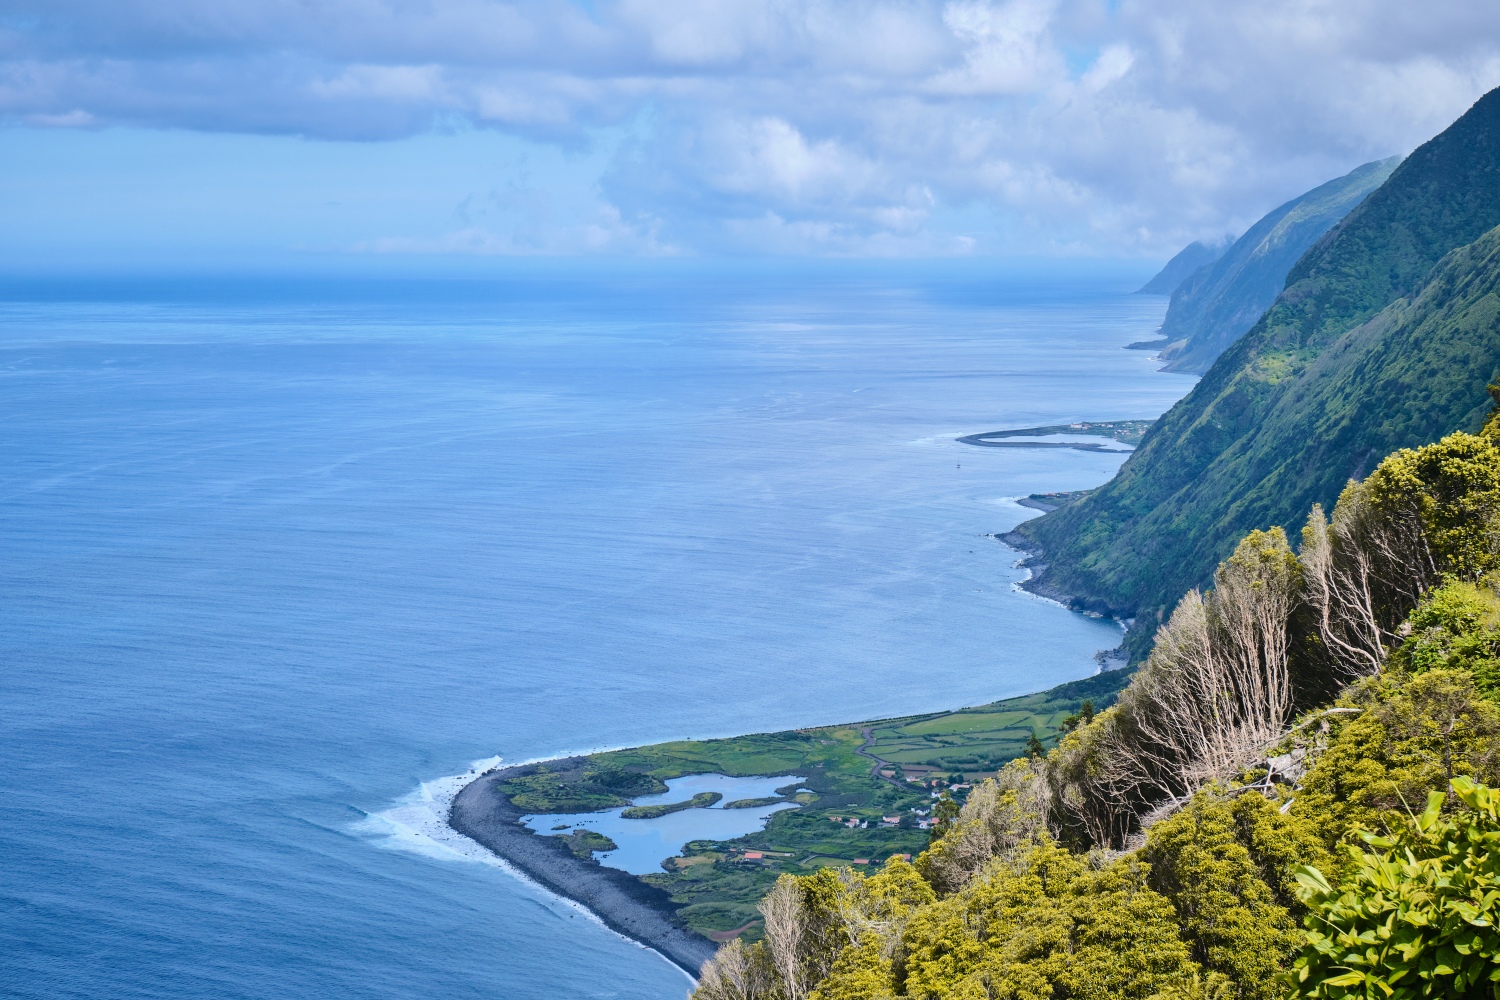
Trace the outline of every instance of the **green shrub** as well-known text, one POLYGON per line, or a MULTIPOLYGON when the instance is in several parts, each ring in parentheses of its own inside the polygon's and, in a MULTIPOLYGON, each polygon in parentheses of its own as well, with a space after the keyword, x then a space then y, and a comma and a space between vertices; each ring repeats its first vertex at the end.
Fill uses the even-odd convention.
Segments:
POLYGON ((1447 796, 1438 790, 1431 793, 1425 810, 1387 838, 1366 832, 1362 837, 1373 851, 1350 848, 1355 865, 1335 888, 1317 868, 1308 867, 1299 875, 1305 901, 1312 911, 1306 921, 1306 944, 1288 976, 1294 996, 1332 1000, 1420 1000, 1443 997, 1500 997, 1500 937, 1495 926, 1500 917, 1500 792, 1462 777, 1452 780, 1452 791, 1466 808, 1445 819, 1441 813, 1447 796))
POLYGON ((1291 812, 1317 824, 1331 850, 1355 828, 1380 829, 1401 824, 1408 803, 1421 803, 1431 791, 1446 788, 1451 778, 1462 775, 1489 782, 1500 781, 1500 708, 1477 692, 1471 675, 1464 671, 1436 669, 1414 675, 1396 672, 1366 679, 1351 687, 1338 706, 1359 712, 1326 718, 1325 742, 1293 803, 1291 812))
POLYGON ((914 911, 902 941, 903 958, 896 996, 966 1000, 1001 997, 1030 998, 1148 998, 1171 986, 1189 987, 1198 969, 1178 935, 1177 916, 1167 899, 1147 886, 1148 869, 1133 858, 1124 858, 1100 868, 1045 839, 1008 864, 996 862, 960 892, 914 911))
MULTIPOLYGON (((1210 791, 1197 795, 1185 809, 1151 827, 1142 857, 1149 866, 1148 884, 1172 903, 1179 919, 1182 938, 1188 944, 1192 958, 1207 971, 1221 973, 1237 987, 1236 995, 1247 1000, 1268 1000, 1280 994, 1274 978, 1300 941, 1295 923, 1285 907, 1277 903, 1275 887, 1267 882, 1261 865, 1240 838, 1242 826, 1234 806, 1247 807, 1276 814, 1261 795, 1249 794, 1232 803, 1210 791)), ((1285 817, 1277 816, 1285 828, 1294 824, 1285 817)))
POLYGON ((1416 672, 1437 669, 1463 669, 1473 674, 1477 689, 1492 700, 1500 696, 1500 597, 1491 578, 1479 583, 1457 580, 1436 589, 1413 611, 1408 620, 1410 635, 1392 657, 1392 665, 1416 672))

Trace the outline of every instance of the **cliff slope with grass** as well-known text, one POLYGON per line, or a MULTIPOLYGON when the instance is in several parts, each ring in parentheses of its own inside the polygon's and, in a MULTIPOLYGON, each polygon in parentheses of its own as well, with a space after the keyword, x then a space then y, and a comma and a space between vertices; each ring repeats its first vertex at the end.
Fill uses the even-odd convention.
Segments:
POLYGON ((1174 291, 1161 330, 1161 357, 1169 371, 1205 372, 1225 349, 1250 330, 1286 285, 1289 272, 1305 252, 1367 196, 1387 180, 1401 160, 1397 157, 1365 164, 1346 175, 1315 188, 1268 213, 1214 261, 1193 273, 1174 291))
POLYGON ((1499 91, 1488 94, 1450 128, 1412 153, 1385 182, 1306 253, 1289 275, 1286 288, 1252 330, 1219 357, 1195 389, 1160 419, 1113 480, 1088 495, 1017 528, 1012 541, 1045 554, 1037 585, 1088 600, 1093 606, 1140 617, 1137 643, 1187 589, 1209 583, 1215 566, 1247 530, 1272 526, 1294 528, 1313 502, 1330 506, 1348 479, 1365 475, 1382 455, 1461 429, 1476 430, 1486 404, 1484 387, 1500 370, 1500 336, 1494 318, 1495 236, 1483 239, 1500 221, 1500 95, 1499 91))

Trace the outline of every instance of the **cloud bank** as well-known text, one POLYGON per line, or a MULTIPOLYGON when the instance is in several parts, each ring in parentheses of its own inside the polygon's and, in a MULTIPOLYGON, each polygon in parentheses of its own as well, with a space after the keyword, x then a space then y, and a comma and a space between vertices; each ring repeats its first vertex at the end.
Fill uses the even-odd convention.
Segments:
MULTIPOLYGON (((1487 4, 1458 0, 1262 0, 1253 4, 1188 0, 600 0, 5 0, 0 5, 0 117, 30 128, 140 128, 296 135, 331 141, 390 141, 443 129, 491 129, 576 151, 610 144, 582 248, 657 252, 734 250, 832 254, 1059 253, 1163 253, 1191 239, 1242 227, 1275 204, 1362 162, 1407 150, 1442 128, 1500 79, 1500 21, 1487 4)), ((469 224, 430 244, 434 252, 508 252, 509 236, 469 224)), ((365 248, 416 249, 396 234, 365 248)))

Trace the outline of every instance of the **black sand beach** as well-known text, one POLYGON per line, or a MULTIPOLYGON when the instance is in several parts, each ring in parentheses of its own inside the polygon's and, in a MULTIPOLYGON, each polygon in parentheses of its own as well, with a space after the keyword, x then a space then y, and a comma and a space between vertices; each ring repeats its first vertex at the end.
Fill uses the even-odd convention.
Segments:
POLYGON ((574 856, 561 838, 540 836, 520 823, 522 814, 499 789, 500 783, 537 765, 523 765, 489 772, 462 788, 452 803, 448 822, 456 831, 481 844, 548 889, 585 906, 612 929, 655 950, 695 977, 704 962, 713 956, 718 945, 672 921, 678 907, 663 890, 647 884, 627 872, 574 856))

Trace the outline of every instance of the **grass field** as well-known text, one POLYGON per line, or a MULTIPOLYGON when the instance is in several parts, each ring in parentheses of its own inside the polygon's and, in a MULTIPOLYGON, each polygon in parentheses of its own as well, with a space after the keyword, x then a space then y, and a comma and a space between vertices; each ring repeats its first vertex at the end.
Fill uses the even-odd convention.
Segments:
POLYGON ((1102 710, 1129 681, 1126 671, 1113 671, 1036 694, 975 707, 895 719, 703 741, 680 741, 593 755, 579 763, 508 781, 503 788, 516 804, 533 813, 565 813, 627 805, 632 797, 665 791, 665 780, 701 772, 735 776, 798 775, 777 793, 800 807, 773 813, 763 830, 729 841, 692 841, 645 881, 664 887, 683 906, 680 916, 689 927, 720 940, 734 930, 753 940, 760 933, 756 904, 781 872, 805 873, 827 865, 868 865, 872 870, 893 854, 917 854, 926 847, 930 835, 918 825, 931 809, 937 785, 972 783, 1024 753, 1033 732, 1050 745, 1056 739, 1061 722, 1088 700, 1102 710))

